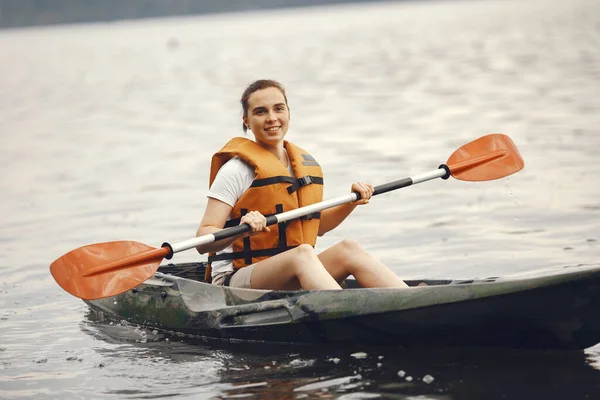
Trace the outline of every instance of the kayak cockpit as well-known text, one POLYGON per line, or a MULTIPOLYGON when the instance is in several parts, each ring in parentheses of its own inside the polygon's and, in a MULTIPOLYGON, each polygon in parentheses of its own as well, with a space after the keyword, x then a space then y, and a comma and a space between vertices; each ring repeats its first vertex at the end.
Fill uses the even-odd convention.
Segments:
MULTIPOLYGON (((189 263, 167 264, 160 266, 157 272, 167 275, 170 275, 195 281, 205 283, 205 274, 207 266, 207 263, 203 262, 193 262, 189 263)), ((457 282, 449 279, 430 279, 426 280, 420 279, 416 279, 412 280, 405 280, 405 281, 409 287, 424 286, 424 285, 431 286, 445 285, 457 282)), ((362 288, 355 279, 346 279, 343 285, 344 289, 362 289, 362 288)), ((471 279, 468 283, 473 283, 471 279)))

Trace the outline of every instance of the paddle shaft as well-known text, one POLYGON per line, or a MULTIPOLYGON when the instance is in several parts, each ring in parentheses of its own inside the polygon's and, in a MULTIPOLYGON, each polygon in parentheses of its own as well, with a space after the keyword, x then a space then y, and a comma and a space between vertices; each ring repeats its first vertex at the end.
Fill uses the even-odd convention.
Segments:
MULTIPOLYGON (((295 219, 320 211, 359 200, 361 195, 357 192, 352 193, 309 205, 303 207, 278 214, 266 217, 266 225, 269 226, 295 219)), ((170 259, 172 254, 217 241, 249 232, 251 229, 248 224, 242 224, 237 226, 221 230, 217 232, 205 235, 175 244, 163 243, 162 247, 170 248, 171 252, 166 258, 170 259)), ((409 186, 437 178, 446 178, 450 175, 448 167, 445 164, 436 170, 425 173, 412 177, 405 178, 388 183, 376 186, 373 195, 377 195, 409 186)))
MULTIPOLYGON (((62 256, 51 264, 50 270, 57 283, 68 292, 83 299, 89 300, 110 297, 136 287, 155 273, 164 258, 170 259, 174 253, 249 232, 251 228, 246 223, 238 226, 226 229, 173 245, 165 243, 158 249, 137 242, 127 241, 119 241, 87 245, 74 250, 62 256)), ((374 195, 380 194, 437 178, 447 179, 451 176, 458 180, 471 181, 488 181, 505 177, 521 170, 525 165, 515 145, 508 136, 501 134, 491 134, 479 138, 460 147, 436 170, 374 187, 374 195)), ((267 226, 299 218, 329 208, 359 200, 361 195, 356 192, 350 194, 267 217, 267 226)))

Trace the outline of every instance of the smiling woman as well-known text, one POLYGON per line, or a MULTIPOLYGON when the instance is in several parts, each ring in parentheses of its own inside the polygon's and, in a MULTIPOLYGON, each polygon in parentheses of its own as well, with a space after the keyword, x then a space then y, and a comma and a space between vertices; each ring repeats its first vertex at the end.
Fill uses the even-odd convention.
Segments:
POLYGON ((207 271, 207 281, 221 285, 259 289, 341 289, 340 283, 352 274, 362 287, 406 287, 405 282, 384 265, 366 252, 353 240, 344 240, 319 254, 313 252, 317 237, 335 228, 350 215, 357 205, 367 204, 374 190, 372 185, 361 182, 352 183, 351 191, 360 193, 360 199, 354 202, 337 206, 295 221, 279 223, 271 228, 267 226, 266 216, 288 211, 321 201, 323 196, 323 175, 319 164, 308 152, 284 139, 289 128, 290 114, 285 88, 274 80, 257 80, 247 87, 241 98, 244 131, 251 130, 255 141, 239 137, 232 140, 212 157, 210 176, 210 189, 205 213, 197 231, 197 236, 213 233, 233 225, 248 224, 251 228, 250 233, 196 247, 200 253, 209 252, 210 267, 207 271))

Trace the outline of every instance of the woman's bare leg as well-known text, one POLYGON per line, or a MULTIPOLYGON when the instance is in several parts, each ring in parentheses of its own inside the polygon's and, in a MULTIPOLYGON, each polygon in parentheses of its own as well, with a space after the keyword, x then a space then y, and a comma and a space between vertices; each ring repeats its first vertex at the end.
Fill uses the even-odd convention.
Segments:
POLYGON ((336 281, 327 271, 315 253, 313 248, 309 245, 304 244, 292 249, 256 263, 251 278, 251 287, 255 289, 284 290, 311 289, 342 289, 336 281))
POLYGON ((359 284, 363 287, 409 287, 406 283, 385 265, 366 252, 356 241, 350 240, 344 240, 319 254, 318 257, 326 269, 336 281, 340 283, 350 275, 354 276, 359 284))

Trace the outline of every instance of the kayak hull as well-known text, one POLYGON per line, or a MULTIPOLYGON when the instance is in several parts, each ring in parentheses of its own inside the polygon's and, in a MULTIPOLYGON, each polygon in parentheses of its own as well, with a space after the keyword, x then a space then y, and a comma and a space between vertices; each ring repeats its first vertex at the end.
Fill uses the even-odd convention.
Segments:
POLYGON ((422 281, 412 281, 409 289, 360 289, 354 280, 347 281, 348 288, 342 291, 268 291, 222 287, 202 282, 204 263, 162 266, 156 275, 133 290, 105 299, 85 301, 93 311, 105 317, 162 330, 218 339, 303 343, 349 343, 410 346, 472 346, 574 350, 587 348, 600 342, 600 266, 560 268, 547 272, 525 276, 476 280, 448 280, 424 281, 428 286, 416 286, 422 281))

